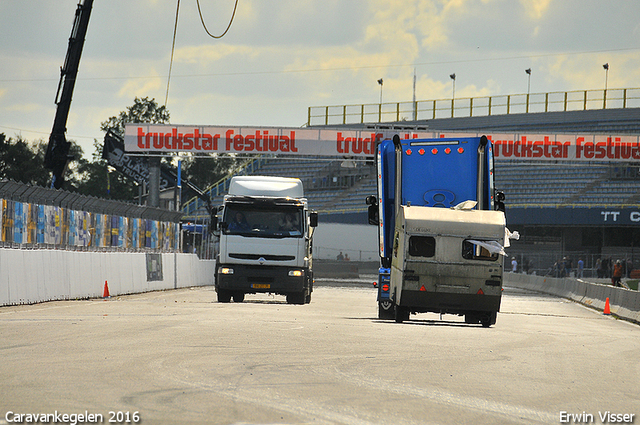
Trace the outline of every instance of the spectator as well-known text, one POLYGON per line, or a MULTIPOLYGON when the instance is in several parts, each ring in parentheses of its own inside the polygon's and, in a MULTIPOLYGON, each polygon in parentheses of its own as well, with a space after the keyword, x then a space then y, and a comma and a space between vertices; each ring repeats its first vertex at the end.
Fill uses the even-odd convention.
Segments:
POLYGON ((339 261, 343 261, 344 259, 343 253, 341 252, 340 252, 337 257, 338 262, 339 261))
POLYGON ((565 275, 567 277, 571 277, 572 267, 572 261, 569 257, 565 257, 564 259, 565 275))
POLYGON ((350 261, 350 256, 349 258, 348 253, 345 253, 344 256, 344 261, 350 261))
POLYGON ((622 265, 620 260, 617 260, 614 266, 613 270, 612 285, 616 287, 621 287, 622 270, 622 265))
POLYGON ((514 273, 518 272, 517 271, 517 266, 518 264, 515 257, 512 257, 512 261, 511 262, 512 268, 511 272, 514 273))
POLYGON ((603 268, 602 265, 602 261, 599 257, 596 261, 596 265, 597 277, 599 278, 603 278, 604 274, 603 268))
POLYGON ((577 276, 575 277, 582 278, 583 278, 584 264, 584 262, 582 258, 581 257, 578 261, 577 276))

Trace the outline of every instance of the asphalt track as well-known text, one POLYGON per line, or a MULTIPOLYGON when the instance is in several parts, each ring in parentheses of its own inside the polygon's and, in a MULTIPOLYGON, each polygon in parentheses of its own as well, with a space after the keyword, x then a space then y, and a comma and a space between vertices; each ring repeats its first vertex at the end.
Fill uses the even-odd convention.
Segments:
POLYGON ((102 414, 104 424, 112 418, 121 423, 170 424, 559 424, 570 414, 592 414, 594 423, 600 423, 599 413, 634 414, 633 423, 640 423, 640 326, 618 320, 568 301, 509 288, 505 289, 502 306, 496 325, 490 328, 464 324, 463 317, 419 314, 402 324, 378 320, 374 288, 347 283, 319 282, 308 306, 287 305, 283 296, 248 295, 243 304, 215 302, 215 292, 210 287, 158 292, 99 300, 68 301, 0 308, 0 424, 15 423, 20 414, 102 414))

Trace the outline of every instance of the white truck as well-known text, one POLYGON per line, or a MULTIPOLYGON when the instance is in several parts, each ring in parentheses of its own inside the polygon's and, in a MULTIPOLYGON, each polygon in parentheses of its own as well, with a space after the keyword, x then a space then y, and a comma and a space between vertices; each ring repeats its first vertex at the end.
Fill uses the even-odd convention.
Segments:
POLYGON ((228 193, 218 211, 217 220, 220 242, 216 265, 215 288, 219 302, 242 302, 247 293, 270 293, 284 295, 289 304, 305 304, 310 302, 313 289, 312 246, 313 233, 318 221, 317 213, 309 210, 301 180, 294 178, 259 176, 236 176, 231 179, 228 193))

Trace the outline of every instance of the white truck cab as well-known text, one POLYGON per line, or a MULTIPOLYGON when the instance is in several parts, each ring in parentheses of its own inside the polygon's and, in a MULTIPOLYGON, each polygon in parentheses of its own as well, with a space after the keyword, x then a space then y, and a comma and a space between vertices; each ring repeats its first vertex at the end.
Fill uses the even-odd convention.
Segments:
POLYGON ((219 211, 218 218, 220 249, 217 260, 215 286, 219 302, 229 302, 232 297, 235 302, 242 302, 246 293, 271 293, 285 295, 288 303, 301 304, 310 302, 313 285, 312 256, 312 243, 313 231, 317 224, 317 213, 309 211, 307 201, 304 197, 302 182, 295 178, 260 176, 234 176, 231 181, 228 192, 219 211))

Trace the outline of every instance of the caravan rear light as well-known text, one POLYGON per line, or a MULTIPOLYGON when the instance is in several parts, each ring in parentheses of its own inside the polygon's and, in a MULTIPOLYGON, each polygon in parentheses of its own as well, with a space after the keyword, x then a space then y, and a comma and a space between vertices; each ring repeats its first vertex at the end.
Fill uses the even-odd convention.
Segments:
POLYGON ((233 272, 235 271, 231 268, 226 267, 222 267, 219 269, 219 273, 227 275, 235 273, 233 272))
POLYGON ((303 272, 300 270, 291 270, 288 272, 288 276, 293 277, 299 277, 303 276, 303 272))

